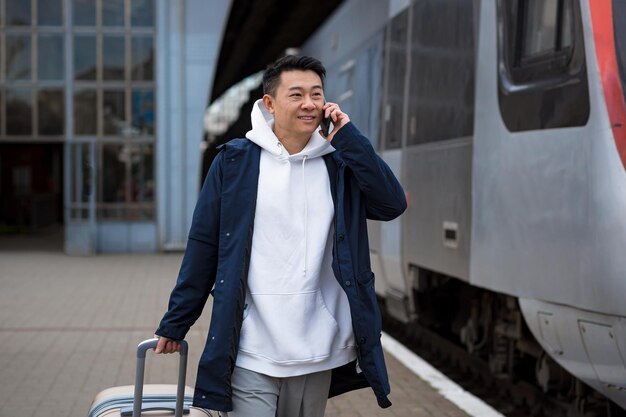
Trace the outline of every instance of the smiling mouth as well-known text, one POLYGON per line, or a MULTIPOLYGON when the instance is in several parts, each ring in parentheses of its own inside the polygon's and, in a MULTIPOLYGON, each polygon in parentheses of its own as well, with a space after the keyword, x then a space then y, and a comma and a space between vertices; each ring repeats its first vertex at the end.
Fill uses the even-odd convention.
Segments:
POLYGON ((298 117, 299 119, 307 121, 312 121, 316 119, 316 117, 314 116, 302 116, 298 117))

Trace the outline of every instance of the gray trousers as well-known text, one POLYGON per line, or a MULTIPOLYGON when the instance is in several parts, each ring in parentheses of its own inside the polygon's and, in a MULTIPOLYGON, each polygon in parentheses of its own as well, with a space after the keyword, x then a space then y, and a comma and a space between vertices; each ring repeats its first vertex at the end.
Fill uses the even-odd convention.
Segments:
POLYGON ((241 368, 235 367, 231 381, 233 400, 233 411, 221 414, 226 417, 324 417, 331 378, 331 370, 293 377, 281 378, 272 377, 241 368))

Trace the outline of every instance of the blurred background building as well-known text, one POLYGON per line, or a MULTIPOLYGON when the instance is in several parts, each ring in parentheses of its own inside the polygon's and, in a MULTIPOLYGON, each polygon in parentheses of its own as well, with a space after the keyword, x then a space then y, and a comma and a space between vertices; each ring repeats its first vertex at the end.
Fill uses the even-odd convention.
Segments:
POLYGON ((204 111, 209 100, 212 81, 230 1, 215 0, 0 0, 0 234, 30 233, 56 226, 60 246, 69 254, 170 250, 184 247, 201 177, 201 151, 204 111))

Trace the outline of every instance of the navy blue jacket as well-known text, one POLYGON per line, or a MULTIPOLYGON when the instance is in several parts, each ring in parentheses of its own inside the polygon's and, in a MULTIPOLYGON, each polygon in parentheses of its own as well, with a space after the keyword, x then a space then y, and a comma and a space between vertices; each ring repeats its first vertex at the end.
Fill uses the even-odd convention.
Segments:
MULTIPOLYGON (((200 194, 194 213, 186 250, 176 285, 171 295, 168 310, 155 334, 181 341, 193 323, 197 320, 210 293, 214 296, 209 334, 199 365, 193 404, 202 408, 225 411, 232 410, 231 375, 235 365, 242 322, 253 229, 261 147, 246 139, 236 139, 226 143, 212 164, 200 194)), ((374 288, 374 275, 371 271, 366 219, 392 220, 406 210, 406 198, 401 186, 387 165, 377 156, 368 139, 350 122, 337 132, 332 142, 335 152, 323 156, 329 175, 334 206, 334 242, 332 267, 336 278, 348 297, 357 351, 357 361, 363 373, 357 373, 354 361, 333 370, 329 397, 360 388, 371 386, 382 408, 392 405, 387 397, 390 390, 381 342, 381 320, 374 288)))

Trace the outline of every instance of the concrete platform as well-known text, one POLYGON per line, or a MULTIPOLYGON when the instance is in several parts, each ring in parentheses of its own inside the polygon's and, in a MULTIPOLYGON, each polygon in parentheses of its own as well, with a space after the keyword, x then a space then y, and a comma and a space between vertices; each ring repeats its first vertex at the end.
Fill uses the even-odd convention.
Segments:
MULTIPOLYGON (((0 417, 20 416, 85 417, 96 393, 111 386, 132 384, 134 380, 135 349, 138 342, 151 337, 164 311, 182 259, 182 254, 134 255, 100 255, 92 257, 69 257, 54 249, 28 251, 20 241, 19 248, 5 241, 0 247, 0 384, 0 417)), ((436 416, 459 417, 468 415, 440 395, 391 356, 387 355, 392 391, 390 398, 394 405, 385 411, 378 408, 371 389, 360 390, 329 400, 326 417, 366 417, 378 416, 417 417, 436 416)), ((187 384, 193 386, 196 368, 208 328, 210 309, 208 304, 203 315, 189 333, 190 352, 187 384)), ((170 355, 156 358, 149 354, 146 372, 146 383, 175 383, 177 357, 170 355)))

